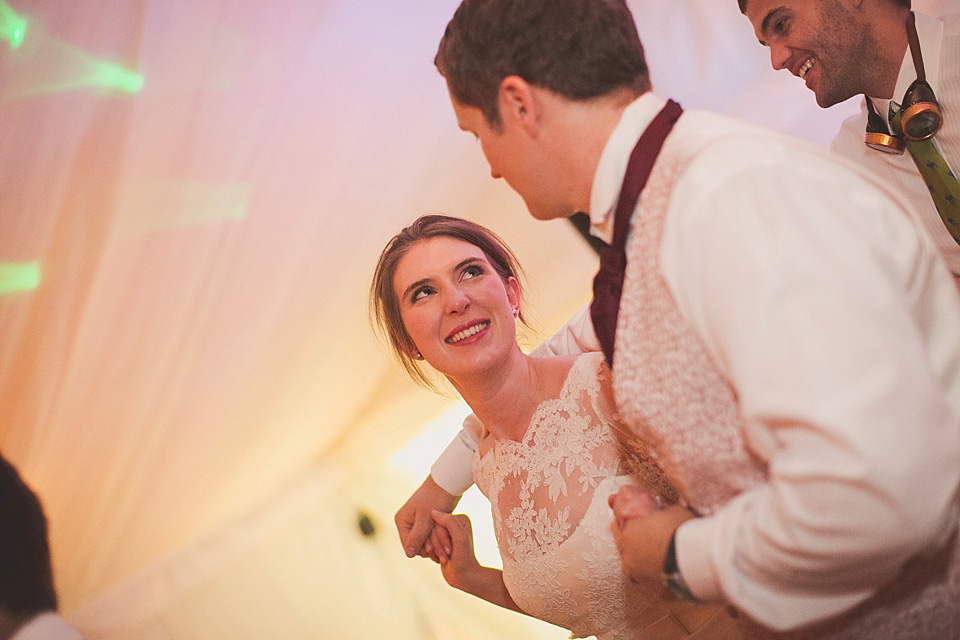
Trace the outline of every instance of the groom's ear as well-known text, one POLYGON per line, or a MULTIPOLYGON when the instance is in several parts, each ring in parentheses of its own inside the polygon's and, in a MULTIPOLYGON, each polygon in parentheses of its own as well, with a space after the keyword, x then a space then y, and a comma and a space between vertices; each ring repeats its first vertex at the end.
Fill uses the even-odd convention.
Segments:
POLYGON ((501 82, 498 95, 498 103, 501 119, 506 127, 507 123, 520 127, 533 137, 537 135, 537 123, 539 115, 533 89, 524 79, 516 75, 512 75, 504 78, 501 82))

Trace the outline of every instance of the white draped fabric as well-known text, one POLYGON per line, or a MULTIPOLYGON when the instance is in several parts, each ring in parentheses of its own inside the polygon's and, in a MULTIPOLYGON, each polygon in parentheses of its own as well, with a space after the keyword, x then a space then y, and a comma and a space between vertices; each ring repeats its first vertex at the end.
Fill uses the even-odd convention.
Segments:
MULTIPOLYGON (((391 522, 393 512, 427 472, 430 455, 403 465, 393 455, 452 403, 414 386, 373 337, 365 308, 374 260, 389 236, 421 213, 434 210, 475 219, 499 232, 515 249, 529 274, 529 306, 542 334, 552 333, 587 300, 597 258, 568 223, 533 221, 508 186, 492 180, 477 143, 457 129, 444 84, 431 63, 437 43, 457 3, 451 0, 416 4, 398 0, 85 0, 0 0, 0 448, 41 495, 50 522, 55 571, 64 615, 89 638, 159 640, 273 638, 561 638, 565 632, 492 607, 446 587, 433 564, 404 557, 391 522), (373 536, 360 533, 364 514, 373 525, 373 536)), ((658 91, 689 108, 706 108, 743 117, 826 145, 853 103, 821 111, 798 79, 775 73, 733 0, 632 1, 658 91)))

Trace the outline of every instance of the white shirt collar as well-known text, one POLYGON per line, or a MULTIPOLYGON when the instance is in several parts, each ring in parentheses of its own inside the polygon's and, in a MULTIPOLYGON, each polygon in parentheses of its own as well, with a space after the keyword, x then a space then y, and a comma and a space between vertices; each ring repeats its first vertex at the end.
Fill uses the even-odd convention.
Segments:
POLYGON ((53 612, 46 612, 35 617, 15 633, 11 640, 82 640, 82 636, 65 622, 60 616, 53 612))
MULTIPOLYGON (((915 12, 916 25, 927 83, 928 82, 936 95, 938 86, 941 47, 944 24, 941 20, 915 12)), ((886 118, 889 112, 889 104, 891 100, 899 105, 911 84, 917 79, 917 75, 913 60, 912 54, 908 45, 899 73, 892 99, 871 98, 878 112, 882 117, 886 118)))
POLYGON ((630 155, 638 139, 665 105, 666 100, 649 91, 638 98, 626 107, 605 146, 597 166, 591 190, 589 215, 591 223, 590 233, 609 244, 613 236, 613 213, 620 191, 630 155))

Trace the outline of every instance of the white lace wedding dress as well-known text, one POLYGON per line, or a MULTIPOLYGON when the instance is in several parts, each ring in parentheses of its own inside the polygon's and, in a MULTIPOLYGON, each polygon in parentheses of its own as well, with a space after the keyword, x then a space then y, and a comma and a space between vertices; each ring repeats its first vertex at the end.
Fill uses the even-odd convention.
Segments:
MULTIPOLYGON (((570 630, 574 639, 595 635, 599 640, 622 639, 632 640, 690 638, 690 631, 718 613, 716 608, 662 600, 663 591, 654 587, 646 589, 625 578, 612 533, 613 516, 606 499, 625 483, 636 483, 673 501, 677 496, 639 442, 630 442, 628 454, 617 434, 623 432, 613 405, 609 370, 599 352, 579 356, 572 365, 559 397, 541 403, 522 441, 496 440, 484 433, 474 459, 474 476, 477 486, 491 502, 494 528, 502 556, 504 581, 515 602, 528 614, 570 630)), ((694 637, 730 637, 698 634, 694 637)))

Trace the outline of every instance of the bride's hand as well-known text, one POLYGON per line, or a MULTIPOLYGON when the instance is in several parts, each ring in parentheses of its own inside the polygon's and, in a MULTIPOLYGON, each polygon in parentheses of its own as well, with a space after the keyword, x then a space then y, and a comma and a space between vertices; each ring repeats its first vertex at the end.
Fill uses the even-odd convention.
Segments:
POLYGON ((475 556, 471 521, 467 515, 460 514, 454 515, 434 510, 432 514, 435 524, 439 528, 443 528, 449 536, 451 553, 447 559, 440 558, 441 569, 445 580, 451 586, 462 590, 471 591, 468 587, 471 581, 476 579, 477 572, 482 568, 475 556))
POLYGON ((624 573, 634 581, 659 584, 666 548, 671 535, 682 522, 695 517, 691 511, 676 505, 666 505, 656 496, 631 485, 625 485, 615 494, 610 496, 608 501, 614 512, 614 537, 621 555, 624 573))
POLYGON ((633 485, 627 485, 621 486, 618 492, 608 497, 608 504, 613 510, 617 528, 622 529, 629 520, 649 514, 664 509, 664 502, 660 496, 645 491, 633 485))

